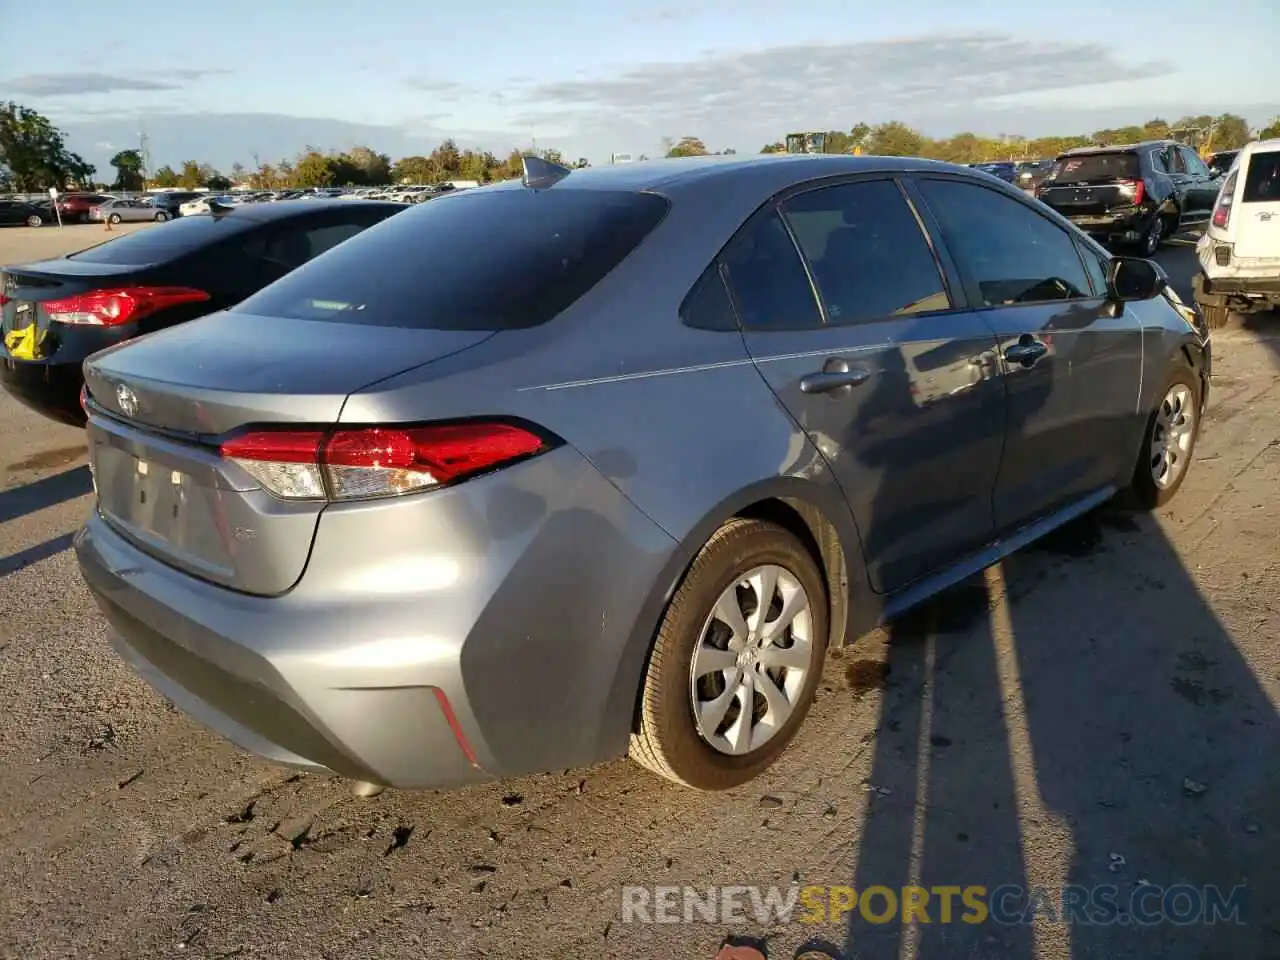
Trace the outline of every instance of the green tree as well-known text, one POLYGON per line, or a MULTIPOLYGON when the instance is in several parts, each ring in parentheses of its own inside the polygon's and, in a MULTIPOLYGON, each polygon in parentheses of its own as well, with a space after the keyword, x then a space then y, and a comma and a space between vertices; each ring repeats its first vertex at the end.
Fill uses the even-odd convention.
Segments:
POLYGON ((860 121, 853 126, 850 131, 850 140, 855 148, 861 148, 865 150, 867 141, 871 132, 871 127, 864 122, 860 121))
POLYGON ((206 180, 204 185, 210 190, 220 192, 228 190, 233 186, 231 179, 219 173, 216 172, 206 180))
POLYGON ((1242 117, 1227 113, 1216 118, 1212 127, 1211 142, 1212 149, 1216 151, 1238 149, 1242 147, 1253 139, 1247 120, 1242 117))
POLYGON ((231 168, 230 177, 234 184, 237 185, 244 183, 247 178, 247 172, 244 166, 238 162, 234 162, 231 168))
POLYGON ((181 172, 178 176, 178 184, 184 189, 193 190, 203 185, 204 180, 201 169, 201 164, 194 160, 183 161, 181 172))
POLYGON ((432 158, 420 156, 411 156, 400 159, 393 165, 391 173, 392 181, 399 184, 427 184, 435 182, 441 179, 439 166, 432 158))
POLYGON ((1280 116, 1275 116, 1267 125, 1260 129, 1258 135, 1260 139, 1267 139, 1280 138, 1280 116))
POLYGON ((312 150, 299 158, 294 173, 294 185, 301 187, 324 187, 333 186, 337 181, 337 165, 333 158, 312 150))
POLYGON ((780 142, 774 142, 765 145, 760 151, 761 154, 780 154, 786 152, 786 147, 784 143, 780 142))
POLYGON ((357 185, 378 186, 391 183, 391 161, 389 156, 365 146, 357 146, 338 157, 340 161, 353 175, 352 182, 357 185))
POLYGON ((142 190, 144 179, 142 170, 143 162, 140 151, 133 149, 118 151, 108 163, 116 169, 117 173, 113 186, 117 190, 135 191, 142 190))
POLYGON ((11 101, 0 103, 0 166, 13 189, 23 192, 35 192, 54 186, 61 188, 90 185, 95 168, 66 148, 63 134, 38 112, 11 101))
POLYGON ((925 137, 907 125, 897 121, 889 121, 873 127, 868 134, 866 149, 868 153, 881 156, 919 156, 925 145, 925 137))
POLYGON ((1168 122, 1161 118, 1152 118, 1142 125, 1142 139, 1163 139, 1168 138, 1170 130, 1168 122))
POLYGON ((666 154, 667 158, 680 157, 708 156, 709 152, 703 141, 699 138, 692 136, 685 136, 669 147, 666 154))
POLYGON ((154 174, 150 181, 153 186, 164 188, 174 188, 178 186, 180 179, 178 173, 173 170, 170 166, 166 165, 158 169, 154 174))

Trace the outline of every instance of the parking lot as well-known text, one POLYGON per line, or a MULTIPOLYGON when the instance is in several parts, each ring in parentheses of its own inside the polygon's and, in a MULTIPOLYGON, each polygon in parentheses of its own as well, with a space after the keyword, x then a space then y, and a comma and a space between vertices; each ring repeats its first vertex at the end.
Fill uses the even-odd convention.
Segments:
MULTIPOLYGON (((805 939, 822 936, 857 957, 1280 957, 1280 484, 1280 317, 1266 315, 1216 333, 1210 409, 1192 472, 1171 507, 1149 517, 1105 507, 828 661, 817 701, 796 743, 759 781, 724 795, 686 793, 624 762, 456 791, 354 798, 342 782, 272 767, 242 754, 171 708, 115 657, 68 546, 92 501, 82 433, 41 419, 0 395, 0 739, 0 957, 528 957, 711 958, 726 934, 768 935, 771 956, 786 957, 805 939), (915 927, 844 920, 824 924, 624 923, 620 893, 625 885, 793 885, 855 886, 1118 887, 1120 903, 1141 885, 1248 888, 1238 923, 1070 925, 1042 910, 1033 923, 932 923, 915 927)), ((0 264, 51 256, 106 239, 100 226, 0 230, 0 264)), ((1188 301, 1193 250, 1180 240, 1158 255, 1188 301)))

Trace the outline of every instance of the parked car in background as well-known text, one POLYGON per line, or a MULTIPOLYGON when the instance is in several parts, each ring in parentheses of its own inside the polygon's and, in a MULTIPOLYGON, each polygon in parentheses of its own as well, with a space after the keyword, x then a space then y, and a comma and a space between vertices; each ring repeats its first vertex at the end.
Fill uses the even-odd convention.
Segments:
POLYGON ((231 195, 211 195, 205 194, 193 198, 180 205, 180 215, 187 216, 209 212, 210 205, 214 203, 225 206, 233 206, 239 202, 237 198, 231 195))
POLYGON ((1006 182, 1013 183, 1016 179, 1016 164, 1012 162, 984 162, 971 164, 972 168, 996 177, 1006 182))
POLYGON ((60 194, 56 200, 56 207, 63 223, 83 223, 90 221, 90 211, 93 207, 113 198, 106 194, 79 192, 60 194))
POLYGON ((1163 240, 1187 228, 1207 222, 1220 184, 1193 149, 1172 141, 1151 141, 1129 145, 1072 149, 1059 157, 1036 191, 1036 197, 1102 243, 1132 247, 1146 257, 1154 254, 1163 240))
POLYGON ((1032 192, 1040 185, 1054 165, 1054 160, 1020 161, 1016 166, 1016 176, 1013 182, 1021 189, 1032 192))
POLYGON ((165 211, 171 219, 181 216, 181 205, 193 199, 204 195, 194 191, 173 190, 158 192, 150 195, 148 199, 152 206, 165 211))
POLYGON ((1194 296, 1210 328, 1224 326, 1232 313, 1245 314, 1280 309, 1280 139, 1252 142, 1242 148, 1219 193, 1209 225, 1196 245, 1200 271, 1193 278, 1194 296))
POLYGON ((1240 152, 1239 150, 1229 150, 1214 153, 1207 158, 1206 164, 1212 173, 1216 176, 1221 177, 1227 173, 1240 152))
POLYGON ((25 225, 31 227, 37 227, 54 220, 55 215, 51 204, 38 205, 25 200, 11 199, 0 199, 0 225, 25 225))
POLYGON ((118 223, 122 222, 163 221, 170 219, 169 213, 163 207, 157 207, 146 201, 130 199, 112 199, 90 209, 91 219, 100 222, 118 223))
POLYGON ((666 778, 700 789, 729 789, 763 772, 799 730, 827 652, 1125 490, 1148 507, 1169 501, 1190 466, 1209 379, 1210 344, 1162 294, 1167 279, 1151 260, 1114 257, 1016 187, 949 164, 903 158, 815 155, 678 159, 577 170, 528 159, 524 180, 443 196, 398 215, 224 312, 88 359, 86 407, 98 506, 74 541, 85 579, 111 624, 115 648, 170 700, 251 752, 377 785, 437 787, 581 765, 624 753, 666 778))
MULTIPOLYGON (((82 361, 93 352, 234 304, 335 245, 403 209, 398 205, 325 202, 262 205, 181 219, 160 229, 133 233, 61 258, 0 269, 0 312, 5 348, 0 354, 0 384, 20 402, 51 418, 78 425, 85 421, 79 401, 82 361)), ((256 356, 254 341, 243 343, 245 360, 256 356)))

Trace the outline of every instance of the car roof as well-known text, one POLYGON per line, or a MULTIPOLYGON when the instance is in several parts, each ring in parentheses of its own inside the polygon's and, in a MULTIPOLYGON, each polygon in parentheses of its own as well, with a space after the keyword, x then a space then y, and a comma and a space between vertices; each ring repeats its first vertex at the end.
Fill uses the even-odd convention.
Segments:
MULTIPOLYGON (((722 184, 730 180, 746 185, 781 189, 789 184, 822 177, 846 174, 964 169, 952 164, 918 158, 840 155, 770 154, 740 157, 736 155, 661 159, 614 165, 576 169, 553 186, 557 189, 565 188, 669 193, 712 182, 722 184)), ((447 192, 440 199, 459 198, 485 190, 522 189, 521 181, 513 180, 477 189, 447 192)))
POLYGON ((1166 140, 1149 140, 1123 144, 1115 144, 1103 146, 1089 146, 1072 148, 1063 152, 1062 156, 1070 156, 1120 152, 1132 152, 1140 149, 1171 145, 1180 145, 1177 141, 1165 139, 1166 140))
MULTIPOLYGON (((270 204, 258 204, 247 206, 232 206, 219 216, 263 222, 272 222, 325 209, 334 209, 346 211, 365 209, 383 209, 389 206, 404 209, 410 205, 394 203, 386 201, 327 199, 277 201, 270 204)), ((198 213, 190 216, 213 216, 209 213, 198 213)))

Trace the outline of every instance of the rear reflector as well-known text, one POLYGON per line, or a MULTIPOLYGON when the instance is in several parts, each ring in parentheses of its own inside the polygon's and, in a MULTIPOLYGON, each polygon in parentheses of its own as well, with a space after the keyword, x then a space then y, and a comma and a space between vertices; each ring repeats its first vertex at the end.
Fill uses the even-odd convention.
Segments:
POLYGON ((129 287, 125 288, 96 290, 59 299, 46 301, 42 305, 50 320, 61 323, 106 326, 115 326, 134 321, 159 310, 181 304, 207 301, 211 298, 208 293, 196 289, 181 287, 129 287))
POLYGON ((507 422, 486 421, 422 426, 339 428, 332 431, 254 430, 222 443, 220 455, 237 463, 270 493, 284 500, 352 500, 394 496, 438 487, 501 467, 549 449, 551 445, 542 435, 507 422))

